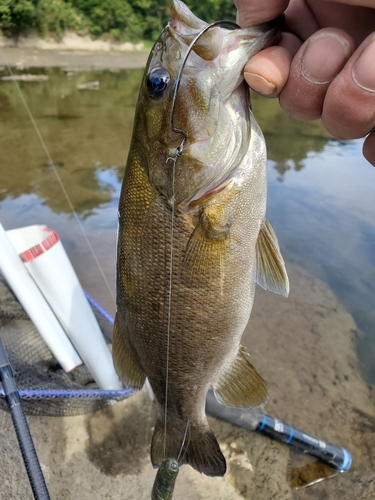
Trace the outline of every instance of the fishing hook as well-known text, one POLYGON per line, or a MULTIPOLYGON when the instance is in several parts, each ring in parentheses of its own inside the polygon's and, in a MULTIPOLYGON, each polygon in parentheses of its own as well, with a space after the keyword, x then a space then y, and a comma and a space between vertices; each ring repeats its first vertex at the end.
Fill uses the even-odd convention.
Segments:
POLYGON ((183 69, 192 50, 194 46, 200 37, 206 32, 213 27, 221 25, 228 25, 236 29, 240 29, 240 26, 236 23, 232 21, 224 20, 219 20, 205 26, 198 34, 194 39, 189 46, 182 62, 179 69, 176 79, 174 88, 174 92, 172 101, 171 116, 171 128, 173 132, 183 135, 182 143, 176 148, 175 157, 167 157, 166 163, 171 159, 175 164, 179 156, 180 157, 182 153, 184 145, 187 139, 187 132, 181 129, 176 128, 174 124, 174 116, 176 101, 181 79, 183 69))

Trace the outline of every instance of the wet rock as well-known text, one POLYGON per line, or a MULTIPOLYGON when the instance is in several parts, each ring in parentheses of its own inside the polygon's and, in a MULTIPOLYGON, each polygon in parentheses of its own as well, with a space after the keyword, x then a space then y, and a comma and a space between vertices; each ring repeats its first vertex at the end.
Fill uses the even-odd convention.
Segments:
POLYGON ((99 90, 100 84, 100 82, 98 81, 91 81, 93 82, 89 82, 82 84, 77 84, 77 89, 82 90, 99 90))
POLYGON ((48 75, 38 74, 15 74, 13 75, 9 75, 1 77, 1 80, 6 81, 14 81, 31 82, 35 82, 46 81, 50 80, 48 75))

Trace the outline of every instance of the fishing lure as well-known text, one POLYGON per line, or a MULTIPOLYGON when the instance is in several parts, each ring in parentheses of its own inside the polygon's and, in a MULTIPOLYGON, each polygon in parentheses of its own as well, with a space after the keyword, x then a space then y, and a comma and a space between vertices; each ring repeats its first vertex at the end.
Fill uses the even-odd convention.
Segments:
POLYGON ((164 459, 157 473, 154 483, 152 491, 151 500, 172 500, 176 481, 179 471, 179 465, 177 460, 172 458, 164 459))
POLYGON ((179 471, 179 465, 182 454, 182 459, 183 459, 190 441, 190 434, 188 439, 187 446, 184 451, 184 447, 190 430, 190 424, 188 420, 183 440, 177 459, 169 458, 164 459, 156 475, 152 492, 151 500, 172 500, 176 481, 179 471))

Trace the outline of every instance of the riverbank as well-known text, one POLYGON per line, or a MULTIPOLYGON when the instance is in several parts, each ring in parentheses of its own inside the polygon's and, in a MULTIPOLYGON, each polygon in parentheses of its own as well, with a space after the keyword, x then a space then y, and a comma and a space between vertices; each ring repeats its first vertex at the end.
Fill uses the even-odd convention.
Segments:
POLYGON ((0 53, 0 66, 4 66, 8 65, 19 70, 23 70, 28 68, 47 67, 60 67, 67 70, 91 70, 128 69, 143 68, 146 64, 148 56, 148 52, 143 50, 123 51, 102 51, 70 50, 61 48, 53 50, 48 50, 30 47, 2 47, 0 53))
POLYGON ((60 42, 53 39, 45 39, 35 36, 12 38, 7 38, 0 35, 0 66, 7 65, 21 70, 29 68, 42 67, 60 67, 70 69, 91 69, 95 70, 108 69, 131 69, 144 67, 147 61, 149 49, 145 48, 145 43, 141 42, 137 44, 100 40, 93 40, 88 36, 83 37, 76 34, 67 32, 60 42))
MULTIPOLYGON (((360 376, 354 346, 357 330, 353 320, 329 288, 322 282, 298 267, 289 265, 288 269, 291 282, 291 294, 288 299, 257 289, 255 305, 250 322, 244 333, 243 343, 249 348, 253 362, 268 384, 270 397, 266 412, 328 441, 344 446, 353 454, 352 470, 307 489, 293 490, 290 479, 303 474, 306 463, 304 455, 291 456, 288 448, 261 436, 210 418, 210 423, 228 462, 228 472, 224 478, 212 478, 199 474, 190 467, 182 467, 176 486, 175 499, 211 500, 322 500, 330 498, 371 500, 375 494, 375 407, 370 390, 360 376)), ((73 417, 29 417, 30 427, 52 498, 56 500, 91 499, 149 499, 155 472, 150 464, 149 449, 155 412, 146 393, 142 391, 127 400, 92 414, 73 417)), ((12 500, 32 498, 9 414, 0 410, 0 478, 5 499, 12 500)))

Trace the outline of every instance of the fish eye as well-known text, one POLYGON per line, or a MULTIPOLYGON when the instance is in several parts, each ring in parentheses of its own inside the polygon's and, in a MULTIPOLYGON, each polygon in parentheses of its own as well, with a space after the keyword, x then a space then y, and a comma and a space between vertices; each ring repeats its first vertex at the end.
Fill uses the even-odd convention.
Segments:
POLYGON ((161 67, 159 67, 151 70, 148 76, 147 85, 148 92, 151 98, 157 98, 163 96, 169 84, 170 80, 170 75, 167 70, 161 67))
POLYGON ((175 460, 171 460, 169 464, 169 469, 173 472, 177 472, 179 470, 179 466, 177 461, 175 460))

